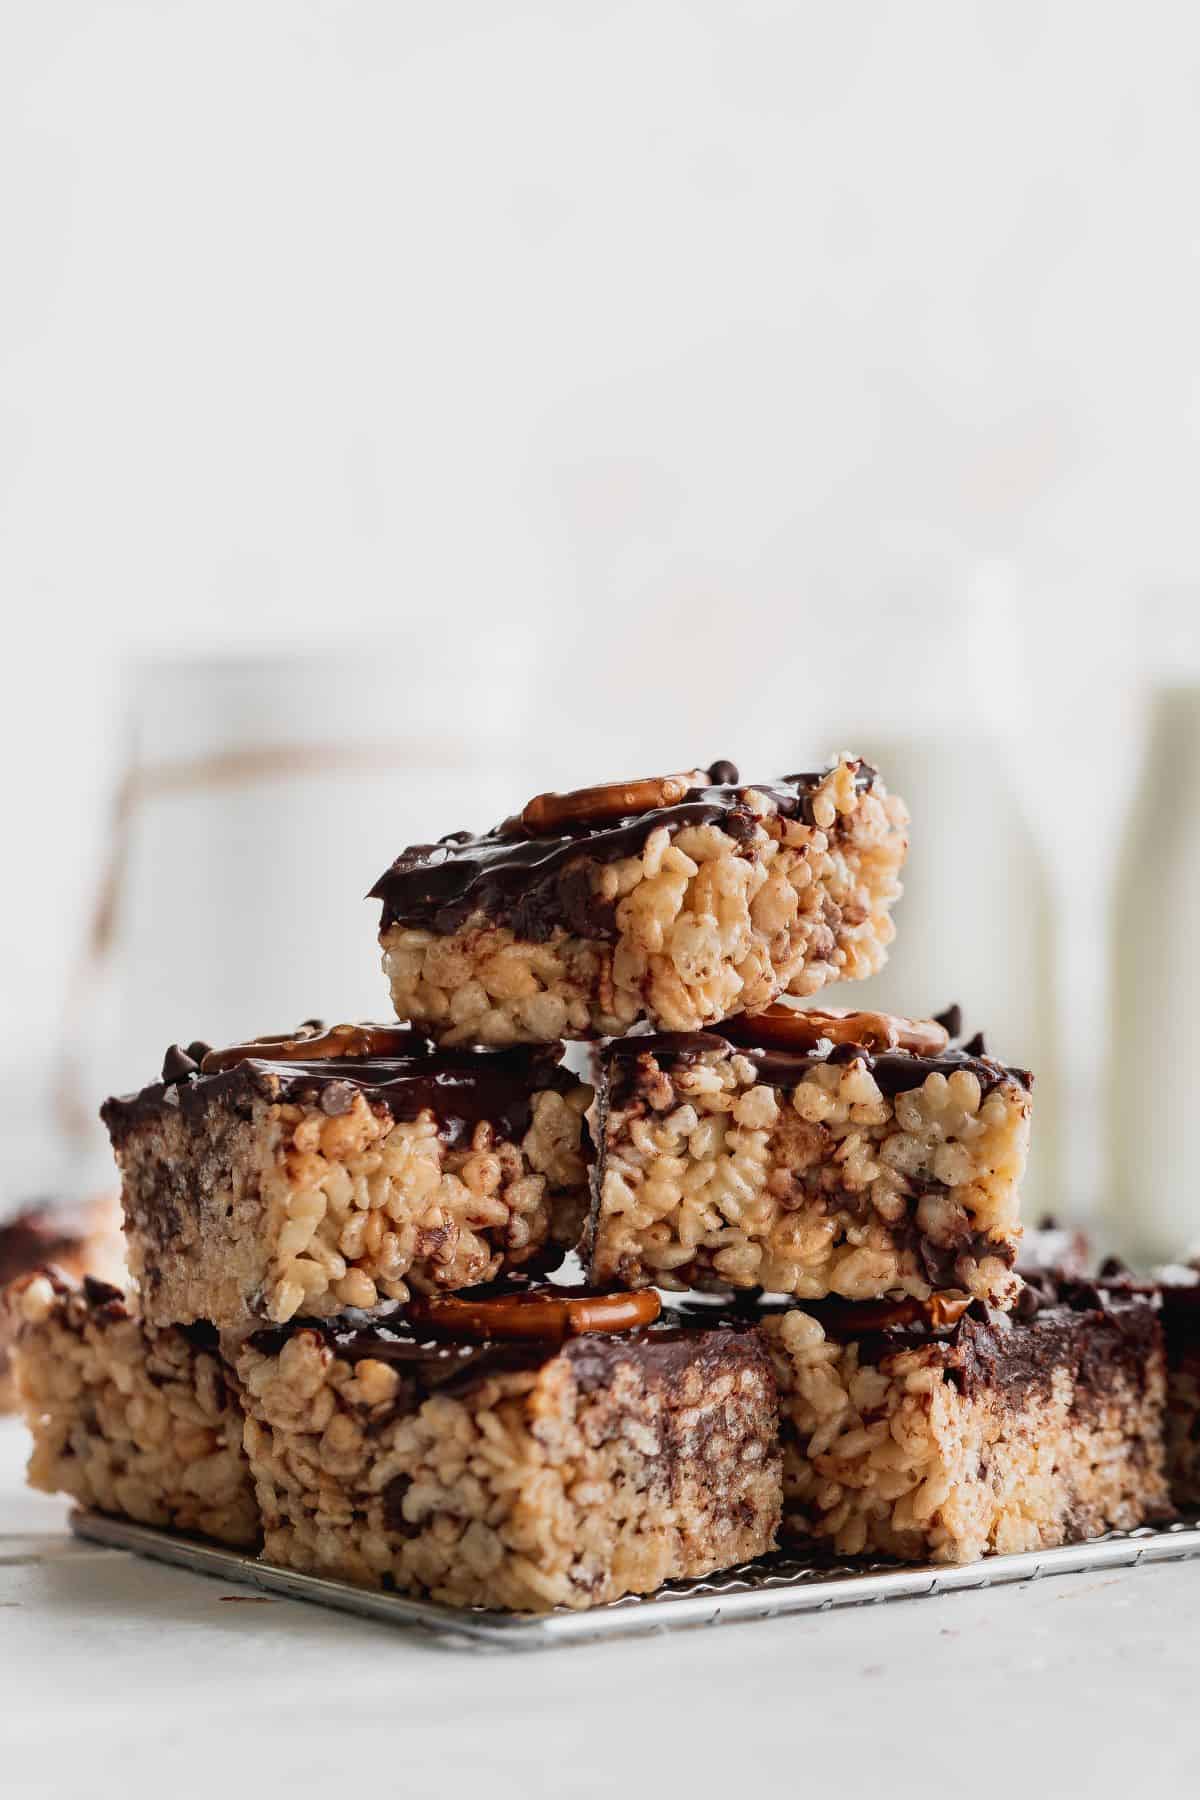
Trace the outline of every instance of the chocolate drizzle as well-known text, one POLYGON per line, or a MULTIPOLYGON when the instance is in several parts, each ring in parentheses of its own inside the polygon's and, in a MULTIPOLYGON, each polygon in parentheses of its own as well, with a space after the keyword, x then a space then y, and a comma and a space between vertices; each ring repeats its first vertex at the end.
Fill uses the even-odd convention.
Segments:
MULTIPOLYGON (((400 1375, 400 1390, 388 1414, 410 1410, 432 1394, 458 1395, 492 1375, 538 1370, 559 1354, 570 1362, 579 1387, 586 1392, 608 1381, 619 1363, 632 1361, 666 1374, 689 1364, 703 1372, 726 1358, 739 1342, 748 1358, 762 1355, 753 1319, 732 1312, 708 1318, 673 1312, 653 1324, 615 1333, 592 1333, 563 1341, 530 1339, 463 1343, 429 1336, 399 1315, 381 1321, 347 1313, 333 1320, 300 1320, 259 1330, 247 1340, 250 1347, 266 1355, 277 1356, 289 1340, 304 1331, 316 1335, 338 1357, 352 1364, 368 1359, 383 1362, 400 1375)), ((575 1296, 578 1289, 562 1290, 575 1296)))
POLYGON ((707 1307, 692 1300, 670 1310, 695 1321, 768 1320, 798 1309, 818 1320, 829 1340, 855 1344, 859 1365, 876 1365, 899 1353, 937 1346, 947 1377, 966 1395, 1008 1393, 1020 1398, 1048 1387, 1057 1368, 1070 1365, 1077 1385, 1077 1405, 1083 1405, 1088 1394, 1106 1395, 1114 1368, 1128 1368, 1140 1383, 1147 1377, 1149 1356, 1161 1343, 1160 1311, 1155 1295, 1124 1284, 1108 1285, 1039 1276, 1035 1302, 1007 1313, 974 1299, 958 1321, 945 1327, 914 1316, 907 1302, 806 1301, 799 1303, 740 1294, 707 1307), (896 1322, 886 1322, 890 1310, 896 1322))
POLYGON ((961 1069, 975 1074, 984 1095, 1008 1080, 1031 1091, 1034 1076, 1028 1071, 1003 1065, 986 1056, 971 1054, 966 1047, 951 1046, 936 1055, 920 1056, 899 1050, 875 1053, 860 1045, 845 1044, 807 1050, 758 1049, 730 1041, 716 1028, 705 1032, 634 1035, 606 1043, 600 1052, 616 1070, 649 1054, 664 1068, 696 1061, 704 1054, 726 1053, 745 1056, 756 1066, 760 1080, 779 1087, 795 1086, 809 1070, 828 1064, 864 1063, 882 1092, 890 1097, 921 1087, 930 1074, 939 1073, 948 1076, 961 1069))
POLYGON ((477 1124, 488 1120, 505 1139, 518 1141, 529 1128, 534 1094, 549 1089, 564 1093, 576 1085, 576 1078, 560 1064, 561 1044, 491 1051, 443 1050, 398 1057, 274 1061, 249 1057, 228 1069, 191 1075, 184 1081, 155 1083, 134 1094, 107 1100, 100 1113, 117 1147, 131 1131, 173 1109, 195 1119, 213 1104, 247 1109, 256 1097, 319 1106, 330 1117, 348 1112, 358 1092, 399 1121, 413 1120, 428 1110, 437 1120, 442 1138, 452 1146, 469 1140, 477 1124))
POLYGON ((1114 1365, 1128 1361, 1144 1371, 1147 1354, 1157 1345, 1160 1331, 1158 1309, 1150 1298, 1117 1288, 1102 1288, 1090 1283, 1044 1277, 1030 1287, 1037 1299, 1008 1314, 976 1300, 961 1319, 948 1329, 915 1322, 860 1333, 855 1323, 856 1303, 830 1302, 805 1308, 819 1317, 828 1336, 857 1342, 860 1363, 875 1363, 897 1352, 936 1342, 945 1348, 947 1373, 963 1393, 973 1394, 982 1390, 1020 1392, 1048 1387, 1056 1368, 1072 1363, 1078 1386, 1106 1392, 1114 1365))
POLYGON ((489 1375, 537 1368, 555 1348, 528 1341, 458 1343, 417 1332, 399 1316, 378 1322, 346 1313, 332 1320, 295 1320, 286 1325, 267 1327, 250 1335, 249 1346, 265 1355, 278 1356, 288 1342, 301 1333, 313 1333, 338 1357, 352 1364, 366 1360, 379 1361, 396 1370, 401 1379, 401 1393, 397 1398, 397 1408, 404 1411, 432 1393, 458 1393, 489 1375))
MULTIPOLYGON (((566 826, 556 835, 531 837, 516 818, 478 837, 456 831, 437 843, 408 847, 374 885, 368 897, 383 901, 382 931, 397 923, 451 934, 475 913, 512 928, 516 936, 529 941, 544 941, 557 926, 582 937, 605 939, 616 937, 615 903, 593 893, 590 868, 640 853, 652 831, 718 824, 734 839, 750 839, 759 820, 743 796, 751 789, 767 798, 776 814, 813 825, 812 800, 829 771, 793 774, 769 783, 720 783, 690 788, 681 802, 629 817, 566 826)), ((860 761, 855 778, 859 793, 869 791, 877 777, 874 769, 860 761)), ((733 765, 714 764, 710 775, 725 775, 733 765)))

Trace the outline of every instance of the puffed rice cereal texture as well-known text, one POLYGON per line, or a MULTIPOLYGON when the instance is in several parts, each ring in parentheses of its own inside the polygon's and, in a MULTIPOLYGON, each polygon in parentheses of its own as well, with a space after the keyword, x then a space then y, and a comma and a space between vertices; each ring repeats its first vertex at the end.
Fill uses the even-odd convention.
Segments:
POLYGON ((116 1289, 86 1280, 81 1288, 71 1287, 53 1271, 37 1271, 9 1287, 4 1300, 14 1328, 12 1356, 18 1400, 34 1440, 27 1477, 34 1488, 70 1495, 79 1505, 149 1525, 210 1538, 241 1549, 256 1546, 260 1535, 258 1507, 242 1443, 241 1410, 215 1346, 184 1330, 149 1328, 116 1289))
POLYGON ((769 1360, 755 1332, 665 1333, 582 1339, 532 1355, 526 1368, 499 1367, 430 1393, 379 1354, 350 1356, 317 1331, 297 1329, 278 1347, 246 1342, 237 1364, 248 1407, 245 1439, 265 1523, 265 1557, 286 1567, 461 1605, 539 1612, 560 1605, 579 1609, 736 1564, 773 1547, 781 1499, 776 1396, 769 1360))
POLYGON ((698 1048, 639 1049, 636 1037, 601 1054, 592 1126, 597 1148, 587 1255, 592 1280, 632 1286, 757 1288, 802 1299, 927 1296, 936 1288, 955 1287, 1000 1306, 1010 1305, 1020 1285, 1012 1269, 1020 1241, 1020 1187, 1029 1138, 1031 1093, 998 1066, 950 1056, 925 1075, 920 1064, 903 1091, 894 1091, 867 1059, 842 1063, 815 1057, 774 1058, 789 1072, 764 1071, 755 1056, 710 1035, 698 1048))
POLYGON ((825 1542, 844 1555, 871 1553, 946 1564, 1079 1542, 1113 1528, 1131 1529, 1169 1510, 1163 1450, 1164 1360, 1158 1319, 1146 1302, 1132 1302, 1107 1313, 1052 1308, 1029 1324, 998 1314, 988 1323, 965 1319, 948 1339, 892 1349, 871 1339, 838 1341, 801 1308, 765 1320, 780 1384, 785 1460, 785 1535, 792 1540, 825 1542))

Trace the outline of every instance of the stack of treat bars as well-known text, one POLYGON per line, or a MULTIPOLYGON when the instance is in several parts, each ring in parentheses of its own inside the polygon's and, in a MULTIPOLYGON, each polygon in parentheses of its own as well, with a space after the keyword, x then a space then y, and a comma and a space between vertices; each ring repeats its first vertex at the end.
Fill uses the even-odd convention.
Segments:
POLYGON ((958 1011, 920 1020, 788 1004, 882 966, 907 843, 908 813, 869 765, 845 755, 822 772, 745 785, 733 766, 539 797, 492 831, 405 850, 377 883, 384 963, 399 1024, 322 1026, 225 1049, 171 1046, 159 1082, 102 1107, 121 1172, 130 1291, 48 1267, 21 1274, 6 1296, 18 1390, 34 1439, 30 1480, 97 1510, 253 1550, 273 1564, 459 1605, 535 1611, 593 1605, 797 1546, 942 1564, 1069 1542, 1168 1516, 1175 1500, 1200 1499, 1200 1286, 1190 1270, 1161 1286, 1021 1260, 1020 1188, 1030 1130, 1032 1078, 962 1038, 958 1011))

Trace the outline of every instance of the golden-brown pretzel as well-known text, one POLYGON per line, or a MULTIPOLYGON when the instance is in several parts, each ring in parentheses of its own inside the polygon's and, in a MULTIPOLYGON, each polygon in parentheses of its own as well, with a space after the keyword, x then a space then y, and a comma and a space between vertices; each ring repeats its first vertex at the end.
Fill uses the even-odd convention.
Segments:
POLYGON ((696 771, 595 786, 562 793, 550 792, 537 795, 524 807, 519 817, 519 825, 532 836, 550 835, 566 827, 600 824, 678 804, 692 787, 705 785, 708 776, 702 771, 696 771))
POLYGON ((738 1015, 719 1026, 720 1032, 739 1044, 810 1051, 821 1041, 862 1046, 869 1051, 903 1050, 915 1055, 934 1056, 945 1050, 950 1042, 946 1028, 933 1019, 913 1020, 879 1012, 794 1007, 778 1002, 757 1013, 738 1015))
POLYGON ((202 1072, 207 1074, 229 1069, 244 1061, 322 1061, 332 1059, 413 1055, 413 1033, 408 1027, 360 1022, 325 1027, 316 1023, 303 1026, 289 1036, 260 1037, 241 1044, 207 1052, 201 1063, 202 1072))
POLYGON ((654 1323, 662 1307, 655 1290, 608 1293, 569 1292, 535 1289, 475 1300, 465 1295, 416 1296, 406 1308, 406 1318, 415 1325, 441 1335, 473 1341, 496 1339, 536 1340, 557 1343, 581 1334, 619 1332, 654 1323))

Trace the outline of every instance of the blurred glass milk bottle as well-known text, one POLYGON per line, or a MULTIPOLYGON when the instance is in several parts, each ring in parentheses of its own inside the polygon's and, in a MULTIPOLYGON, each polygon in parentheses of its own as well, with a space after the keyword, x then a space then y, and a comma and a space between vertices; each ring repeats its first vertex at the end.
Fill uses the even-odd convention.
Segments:
POLYGON ((129 696, 130 756, 66 1049, 67 1106, 90 1144, 104 1139, 93 1119, 103 1094, 155 1079, 166 1044, 198 1036, 219 1043, 285 1029, 314 1014, 331 1019, 385 1017, 391 1012, 377 944, 378 906, 363 896, 401 848, 461 828, 485 829, 513 809, 531 779, 517 731, 525 712, 518 668, 507 667, 513 642, 479 641, 465 669, 457 656, 440 664, 422 644, 390 640, 363 649, 163 659, 135 667, 129 696))
POLYGON ((1200 898, 1200 685, 1159 686, 1152 695, 1147 753, 1123 843, 1113 907, 1113 1003, 1110 1100, 1112 1179, 1109 1207, 1111 1229, 1122 1252, 1140 1261, 1176 1258, 1200 1241, 1200 1192, 1195 1175, 1200 1156, 1200 1108, 1192 1040, 1200 1010, 1200 941, 1196 921, 1200 898))

